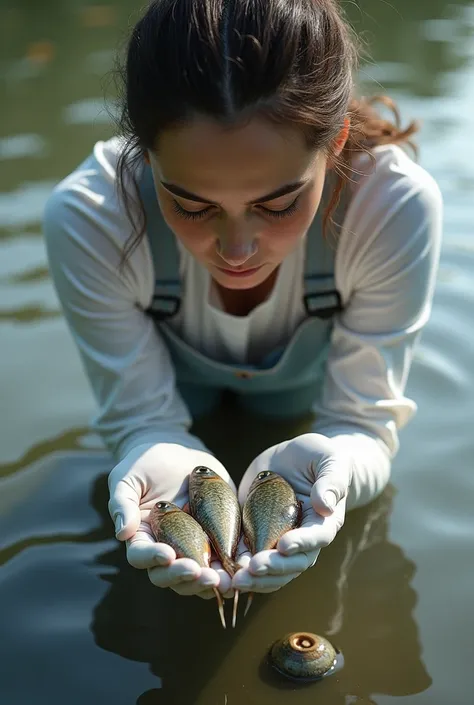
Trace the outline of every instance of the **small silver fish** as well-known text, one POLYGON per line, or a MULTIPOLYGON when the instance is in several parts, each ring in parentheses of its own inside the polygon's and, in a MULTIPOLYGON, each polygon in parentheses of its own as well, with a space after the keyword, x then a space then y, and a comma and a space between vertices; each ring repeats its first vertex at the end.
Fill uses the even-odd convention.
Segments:
MULTIPOLYGON (((242 520, 245 543, 253 555, 264 550, 274 549, 277 545, 280 538, 287 532, 299 526, 302 518, 302 504, 297 498, 291 485, 282 477, 276 473, 269 471, 262 471, 255 478, 250 487, 246 501, 243 508, 242 520)), ((248 612, 254 595, 250 592, 244 616, 248 612)))
MULTIPOLYGON (((191 515, 197 520, 206 533, 225 571, 232 577, 242 567, 234 560, 241 532, 241 511, 237 496, 228 483, 216 472, 205 466, 197 466, 192 472, 189 479, 189 506, 191 515)), ((235 627, 238 599, 238 591, 235 591, 232 626, 235 627)))
MULTIPOLYGON (((208 537, 199 524, 194 518, 174 504, 166 501, 160 501, 155 504, 149 515, 149 523, 156 540, 170 545, 175 551, 177 558, 189 558, 197 562, 200 567, 210 567, 211 549, 208 537)), ((222 597, 217 588, 213 588, 218 603, 219 613, 223 627, 226 628, 222 597)))

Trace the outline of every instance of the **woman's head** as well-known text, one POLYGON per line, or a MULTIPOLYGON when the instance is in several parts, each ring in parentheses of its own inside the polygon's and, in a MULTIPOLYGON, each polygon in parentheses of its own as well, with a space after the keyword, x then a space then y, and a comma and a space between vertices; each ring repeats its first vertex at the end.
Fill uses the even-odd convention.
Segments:
POLYGON ((150 159, 162 211, 172 230, 223 285, 246 289, 264 279, 296 245, 309 226, 318 207, 328 164, 342 172, 345 161, 340 156, 347 138, 356 54, 353 37, 334 0, 154 0, 134 29, 128 46, 121 127, 129 142, 119 166, 124 169, 132 154, 150 159), (220 269, 264 265, 258 276, 232 278, 220 269), (274 192, 300 184, 295 190, 271 199, 274 192))
POLYGON ((197 116, 205 116, 231 128, 258 115, 276 123, 298 127, 307 135, 309 147, 328 149, 342 127, 352 90, 352 76, 356 55, 352 37, 333 0, 195 0, 153 0, 134 30, 129 42, 126 69, 126 120, 141 149, 153 150, 160 133, 169 127, 192 121, 197 116))
POLYGON ((208 269, 215 280, 226 288, 247 289, 262 283, 293 249, 309 227, 319 204, 324 181, 327 158, 322 150, 310 150, 300 132, 292 127, 277 125, 256 117, 242 125, 228 129, 217 121, 202 117, 196 117, 188 123, 164 130, 159 136, 149 156, 162 213, 167 223, 188 250, 208 269))

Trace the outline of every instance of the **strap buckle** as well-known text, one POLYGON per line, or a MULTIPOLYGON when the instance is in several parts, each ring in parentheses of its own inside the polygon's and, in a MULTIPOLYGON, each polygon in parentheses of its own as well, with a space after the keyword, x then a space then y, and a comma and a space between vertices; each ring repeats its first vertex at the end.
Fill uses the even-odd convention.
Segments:
POLYGON ((159 320, 164 320, 172 317, 176 315, 180 309, 181 305, 181 298, 173 295, 155 294, 153 297, 152 302, 148 310, 154 319, 159 320))
POLYGON ((324 320, 327 320, 331 318, 337 313, 343 310, 342 300, 338 290, 330 290, 332 291, 325 292, 307 293, 303 298, 304 306, 308 316, 317 317, 324 320))

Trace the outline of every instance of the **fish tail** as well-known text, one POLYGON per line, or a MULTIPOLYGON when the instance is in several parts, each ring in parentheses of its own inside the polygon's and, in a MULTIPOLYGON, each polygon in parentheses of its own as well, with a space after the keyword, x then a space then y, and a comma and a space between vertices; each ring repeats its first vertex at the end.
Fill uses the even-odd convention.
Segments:
POLYGON ((241 567, 241 566, 230 557, 226 555, 221 557, 221 561, 223 568, 228 575, 232 578, 241 567))
POLYGON ((235 628, 236 624, 237 614, 239 595, 239 591, 237 588, 234 593, 233 613, 232 618, 232 627, 235 628))
POLYGON ((213 590, 216 596, 217 601, 218 605, 218 609, 221 622, 224 629, 226 629, 226 623, 224 611, 224 605, 222 597, 217 588, 214 587, 213 590))
POLYGON ((248 593, 248 597, 246 607, 244 613, 244 617, 246 616, 251 606, 253 599, 253 593, 248 593))

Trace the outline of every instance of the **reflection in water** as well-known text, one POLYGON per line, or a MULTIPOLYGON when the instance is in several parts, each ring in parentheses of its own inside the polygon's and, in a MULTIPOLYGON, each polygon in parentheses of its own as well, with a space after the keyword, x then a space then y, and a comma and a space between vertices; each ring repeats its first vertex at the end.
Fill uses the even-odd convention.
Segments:
MULTIPOLYGON (((421 661, 417 630, 412 617, 415 595, 409 584, 414 567, 406 560, 399 548, 387 541, 387 519, 391 502, 390 496, 385 496, 372 507, 349 519, 347 531, 341 534, 336 547, 322 555, 317 567, 272 597, 261 597, 256 603, 255 614, 250 614, 235 632, 223 632, 216 621, 212 603, 195 598, 187 599, 153 587, 143 572, 139 574, 126 564, 122 550, 116 549, 96 558, 101 565, 118 567, 118 572, 108 572, 106 580, 111 583, 109 591, 94 611, 92 627, 97 645, 134 661, 145 661, 161 682, 161 689, 136 702, 189 704, 216 702, 220 687, 237 694, 241 685, 255 680, 254 667, 259 664, 258 672, 266 687, 259 699, 261 704, 277 702, 277 693, 302 687, 284 680, 265 665, 260 665, 273 638, 280 636, 288 629, 314 629, 331 636, 345 655, 345 668, 337 676, 317 685, 317 693, 334 705, 345 702, 346 693, 366 698, 373 692, 399 696, 422 691, 432 683, 421 661), (208 681, 219 671, 218 681, 211 690, 208 681), (344 584, 345 589, 334 594, 334 583, 344 584)), ((103 513, 106 500, 105 488, 98 483, 94 494, 99 501, 95 507, 103 513)), ((108 516, 103 520, 108 527, 108 516)))
MULTIPOLYGON (((251 686, 258 672, 263 686, 258 703, 284 702, 284 692, 300 687, 285 681, 262 663, 270 643, 288 631, 307 630, 327 635, 344 654, 346 666, 337 676, 317 684, 317 693, 333 705, 344 702, 347 694, 366 697, 375 692, 399 696, 423 691, 432 683, 421 661, 418 636, 412 613, 416 599, 410 583, 415 568, 387 538, 387 523, 392 501, 392 492, 389 488, 376 503, 349 516, 346 529, 337 538, 330 550, 323 551, 315 568, 272 596, 261 596, 255 603, 255 613, 240 622, 236 631, 223 632, 216 617, 213 602, 185 598, 153 587, 145 574, 129 568, 121 546, 96 558, 101 565, 118 567, 118 572, 108 573, 109 590, 95 610, 92 628, 98 645, 130 659, 149 663, 151 670, 161 681, 161 689, 146 693, 137 703, 202 703, 219 702, 219 692, 238 693, 242 687, 251 686)), ((262 438, 251 438, 245 451, 232 435, 237 421, 243 434, 247 423, 252 429, 252 420, 241 421, 233 409, 224 407, 216 416, 201 423, 200 435, 206 437, 206 426, 215 427, 218 418, 220 455, 234 476, 259 449, 272 442, 270 436, 281 435, 272 424, 261 424, 262 438)), ((94 494, 94 506, 107 526, 105 487, 98 481, 94 494)))
MULTIPOLYGON (((315 567, 273 596, 260 596, 246 619, 234 630, 223 631, 216 617, 214 602, 178 596, 170 590, 161 590, 150 584, 146 572, 133 569, 126 561, 123 545, 116 542, 107 509, 107 474, 112 464, 107 454, 74 451, 45 456, 47 446, 39 450, 44 461, 34 467, 32 455, 21 463, 22 469, 8 477, 22 489, 22 496, 7 502, 0 513, 1 563, 9 562, 0 585, 0 606, 23 604, 21 615, 3 608, 2 623, 10 637, 0 645, 0 657, 13 665, 12 655, 41 647, 42 689, 34 703, 67 702, 84 705, 84 690, 77 683, 81 670, 76 668, 75 659, 102 664, 101 651, 121 656, 133 677, 126 682, 111 673, 111 681, 100 679, 114 697, 126 690, 128 699, 107 698, 104 702, 135 702, 139 705, 196 705, 222 702, 225 693, 235 703, 286 703, 289 690, 318 694, 327 704, 342 705, 349 694, 362 703, 374 692, 398 695, 421 692, 431 682, 421 661, 417 631, 412 612, 416 598, 410 583, 415 567, 387 537, 387 520, 391 512, 392 494, 391 488, 370 507, 350 514, 344 531, 340 533, 330 550, 323 551, 315 567), (302 629, 326 634, 344 653, 345 667, 338 675, 307 688, 296 687, 265 667, 264 658, 270 644, 286 632, 302 629), (85 640, 89 626, 99 651, 93 656, 85 640), (148 677, 131 667, 135 662, 147 665, 148 677), (258 700, 252 700, 256 677, 260 679, 258 700), (74 659, 60 657, 71 648, 74 659)), ((243 467, 249 458, 283 429, 263 424, 263 438, 251 439, 245 450, 230 441, 238 412, 228 406, 219 411, 219 442, 228 449, 222 457, 232 471, 243 467)), ((16 668, 11 668, 2 686, 19 703, 27 701, 28 686, 16 668)), ((85 430, 81 429, 61 442, 66 447, 79 447, 85 430)), ((203 436, 217 421, 211 417, 200 422, 200 431, 203 436)))

